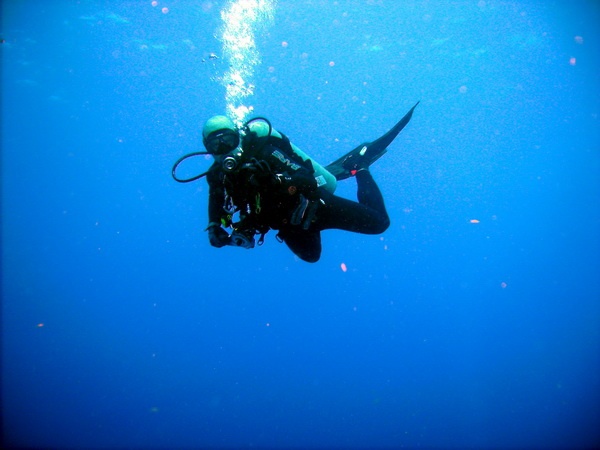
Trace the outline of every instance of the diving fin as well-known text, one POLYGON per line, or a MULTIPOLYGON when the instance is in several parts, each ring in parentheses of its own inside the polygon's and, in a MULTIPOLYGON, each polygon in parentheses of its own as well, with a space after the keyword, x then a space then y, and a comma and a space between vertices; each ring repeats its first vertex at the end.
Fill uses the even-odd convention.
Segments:
POLYGON ((396 137, 408 123, 412 116, 414 110, 419 103, 418 101, 409 111, 395 126, 382 136, 376 140, 372 142, 363 143, 346 154, 325 167, 337 180, 343 180, 352 176, 360 169, 367 168, 378 159, 386 153, 387 148, 396 137))

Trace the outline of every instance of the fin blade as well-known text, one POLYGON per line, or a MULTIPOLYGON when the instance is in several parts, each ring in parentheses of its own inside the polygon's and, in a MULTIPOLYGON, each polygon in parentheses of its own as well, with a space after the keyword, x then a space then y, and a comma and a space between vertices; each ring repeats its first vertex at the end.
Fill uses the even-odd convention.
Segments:
POLYGON ((353 149, 325 167, 338 181, 348 178, 353 175, 348 170, 343 167, 343 163, 352 155, 359 153, 365 147, 367 147, 367 152, 371 153, 375 153, 370 162, 370 164, 374 162, 386 153, 386 149, 396 137, 411 120, 415 108, 419 105, 420 101, 418 101, 393 128, 376 140, 372 142, 363 143, 353 149))

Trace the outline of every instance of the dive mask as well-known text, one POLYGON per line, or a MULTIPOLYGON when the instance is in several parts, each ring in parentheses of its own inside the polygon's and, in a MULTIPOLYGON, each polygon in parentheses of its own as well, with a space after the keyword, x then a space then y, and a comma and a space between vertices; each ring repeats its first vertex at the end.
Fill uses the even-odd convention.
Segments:
POLYGON ((204 140, 205 147, 208 153, 216 155, 220 155, 225 154, 238 147, 240 140, 239 133, 236 131, 228 129, 222 129, 214 132, 208 135, 204 140))

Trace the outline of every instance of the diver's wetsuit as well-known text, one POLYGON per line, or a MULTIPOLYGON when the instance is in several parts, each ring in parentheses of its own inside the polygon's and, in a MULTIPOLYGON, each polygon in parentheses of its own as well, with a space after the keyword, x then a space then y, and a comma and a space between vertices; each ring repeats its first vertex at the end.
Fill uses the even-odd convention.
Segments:
MULTIPOLYGON (((321 252, 321 242, 320 231, 327 229, 337 229, 366 234, 380 234, 389 227, 390 222, 380 190, 368 170, 361 170, 356 173, 358 203, 335 195, 323 188, 316 189, 313 201, 318 205, 314 217, 307 230, 299 225, 291 225, 289 219, 292 212, 299 203, 298 197, 292 198, 279 187, 267 186, 257 189, 261 193, 262 203, 259 224, 279 231, 278 235, 298 257, 308 262, 315 262, 319 260, 321 252)), ((225 201, 224 174, 219 164, 214 164, 206 177, 209 184, 209 222, 220 223, 223 215, 223 206, 225 201)), ((241 190, 248 193, 249 187, 241 190)))
MULTIPOLYGON (((244 185, 241 190, 243 196, 252 199, 259 192, 262 204, 259 214, 252 213, 254 224, 270 229, 279 230, 278 235, 298 257, 307 262, 315 262, 319 260, 321 252, 321 242, 320 231, 328 229, 337 229, 366 234, 381 234, 391 225, 381 193, 367 166, 385 153, 387 147, 394 139, 409 121, 416 106, 416 104, 393 128, 380 138, 370 143, 364 143, 326 167, 339 181, 356 174, 358 203, 335 195, 323 188, 308 191, 299 189, 292 197, 283 186, 265 185, 244 185), (305 194, 317 207, 310 223, 305 226, 291 224, 290 217, 300 203, 299 194, 305 194), (349 156, 359 155, 366 158, 368 164, 356 172, 348 170, 345 163, 349 156)), ((223 206, 226 196, 223 179, 228 177, 223 173, 220 164, 214 163, 207 176, 210 188, 209 201, 209 219, 211 223, 220 223, 223 215, 223 206)), ((286 145, 278 145, 276 140, 272 140, 259 150, 266 160, 277 148, 286 154, 286 145)))

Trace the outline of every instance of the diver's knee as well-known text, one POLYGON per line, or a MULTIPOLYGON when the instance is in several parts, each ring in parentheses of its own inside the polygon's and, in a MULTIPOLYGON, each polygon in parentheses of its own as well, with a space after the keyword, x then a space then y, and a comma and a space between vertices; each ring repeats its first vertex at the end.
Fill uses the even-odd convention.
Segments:
POLYGON ((310 263, 315 263, 319 261, 320 257, 320 253, 306 253, 300 254, 296 253, 296 257, 297 256, 304 261, 310 263))
POLYGON ((391 223, 389 218, 387 215, 386 217, 379 221, 375 226, 373 232, 373 234, 381 234, 385 232, 389 227, 391 223))

